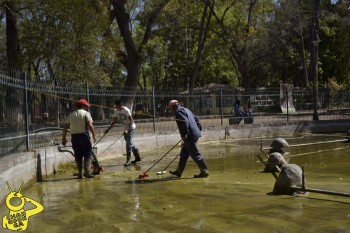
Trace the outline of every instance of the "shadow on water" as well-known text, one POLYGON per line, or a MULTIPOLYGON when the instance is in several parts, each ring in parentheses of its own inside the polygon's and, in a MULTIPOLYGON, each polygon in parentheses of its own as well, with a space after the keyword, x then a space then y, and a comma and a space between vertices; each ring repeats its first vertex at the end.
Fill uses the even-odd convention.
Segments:
POLYGON ((50 183, 59 182, 68 181, 75 180, 79 181, 75 175, 74 177, 68 178, 59 178, 55 179, 55 178, 44 180, 41 181, 41 183, 50 183))
POLYGON ((151 183, 162 182, 178 180, 186 180, 195 179, 193 178, 178 178, 173 176, 169 177, 171 176, 167 177, 164 177, 151 179, 147 178, 146 179, 142 179, 127 181, 124 183, 129 184, 144 184, 151 183))

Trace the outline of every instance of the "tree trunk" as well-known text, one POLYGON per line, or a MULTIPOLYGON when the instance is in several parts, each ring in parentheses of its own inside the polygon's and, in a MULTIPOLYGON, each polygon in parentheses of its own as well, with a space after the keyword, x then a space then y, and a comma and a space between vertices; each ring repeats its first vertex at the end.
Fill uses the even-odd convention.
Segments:
POLYGON ((214 0, 212 4, 210 1, 206 1, 205 4, 202 17, 201 19, 201 23, 198 40, 198 45, 197 49, 196 58, 191 76, 189 80, 189 91, 192 92, 194 88, 200 65, 201 57, 204 51, 204 46, 209 28, 212 15, 213 15, 213 10, 215 2, 215 0, 214 0), (209 10, 209 16, 208 13, 208 8, 209 10))
POLYGON ((19 71, 21 67, 20 65, 19 47, 19 39, 17 26, 16 19, 16 15, 14 14, 15 10, 15 6, 13 2, 14 1, 5 1, 4 5, 6 9, 6 25, 7 47, 7 51, 8 67, 11 69, 19 71))
MULTIPOLYGON (((16 21, 15 8, 16 7, 13 1, 5 1, 3 5, 4 5, 6 13, 6 22, 7 58, 8 66, 9 70, 8 75, 12 77, 19 78, 21 71, 20 73, 21 64, 20 66, 19 45, 19 39, 17 25, 16 21)), ((23 93, 16 89, 9 88, 7 96, 7 107, 8 111, 17 117, 14 117, 8 114, 8 119, 9 125, 13 125, 17 127, 20 126, 23 121, 23 115, 21 109, 20 103, 23 103, 23 98, 22 100, 23 93)), ((16 129, 19 130, 19 128, 16 129)))
POLYGON ((123 95, 122 100, 126 106, 132 110, 132 105, 134 98, 134 94, 133 94, 136 90, 139 82, 141 67, 143 61, 142 56, 144 50, 152 34, 152 28, 156 20, 163 9, 170 0, 166 0, 160 1, 159 5, 153 9, 150 13, 147 18, 147 23, 145 27, 145 32, 141 42, 137 49, 133 39, 130 27, 132 24, 130 21, 130 15, 127 11, 125 5, 127 2, 127 0, 113 0, 112 2, 113 8, 111 12, 111 16, 115 18, 117 22, 119 30, 123 40, 125 48, 126 53, 120 53, 120 57, 122 58, 122 62, 125 67, 127 71, 127 78, 125 83, 124 90, 125 95, 123 95))

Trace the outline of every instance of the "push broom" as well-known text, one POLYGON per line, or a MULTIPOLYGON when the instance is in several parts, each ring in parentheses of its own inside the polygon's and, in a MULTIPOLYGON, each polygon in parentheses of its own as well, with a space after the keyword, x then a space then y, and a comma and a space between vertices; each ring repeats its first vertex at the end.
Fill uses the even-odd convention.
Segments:
POLYGON ((144 179, 150 176, 146 173, 148 172, 157 164, 167 155, 180 143, 182 142, 182 139, 178 142, 167 152, 157 161, 146 171, 143 174, 139 175, 139 179, 144 179))
POLYGON ((162 169, 162 171, 157 172, 157 175, 162 175, 166 173, 166 169, 180 156, 180 152, 179 154, 175 156, 167 166, 162 169))
MULTIPOLYGON (((97 156, 94 152, 94 150, 92 152, 93 157, 92 166, 93 174, 97 175, 98 173, 99 175, 100 171, 104 172, 105 169, 104 168, 99 162, 97 158, 97 156)), ((102 154, 113 145, 122 138, 124 134, 123 134, 115 141, 101 153, 100 152, 100 156, 102 154)), ((105 133, 93 146, 93 148, 96 148, 95 147, 100 140, 107 134, 105 133)))

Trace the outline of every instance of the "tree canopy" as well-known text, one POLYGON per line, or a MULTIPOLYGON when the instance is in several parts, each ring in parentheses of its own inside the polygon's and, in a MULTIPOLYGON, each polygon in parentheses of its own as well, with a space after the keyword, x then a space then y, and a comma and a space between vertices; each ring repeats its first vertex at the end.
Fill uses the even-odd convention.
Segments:
MULTIPOLYGON (((194 1, 180 0, 79 0, 72 1, 60 0, 51 1, 43 0, 31 0, 25 1, 3 1, 0 13, 1 20, 0 61, 2 66, 30 73, 33 79, 50 80, 66 85, 85 82, 94 85, 128 90, 149 88, 187 90, 213 83, 218 83, 247 88, 277 86, 280 82, 291 83, 297 86, 306 87, 312 85, 311 70, 311 49, 313 41, 311 35, 313 11, 311 1, 301 0, 249 0, 245 1, 231 0, 198 0, 194 1)), ((350 1, 319 0, 320 4, 319 10, 318 53, 318 73, 319 85, 335 85, 341 88, 350 88, 350 1)))

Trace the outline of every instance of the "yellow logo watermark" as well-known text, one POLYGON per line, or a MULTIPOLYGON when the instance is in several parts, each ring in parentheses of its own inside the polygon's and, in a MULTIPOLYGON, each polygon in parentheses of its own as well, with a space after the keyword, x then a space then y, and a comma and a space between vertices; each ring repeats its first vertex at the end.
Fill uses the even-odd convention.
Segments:
POLYGON ((38 202, 30 198, 26 197, 21 194, 21 190, 23 186, 23 180, 20 188, 18 191, 13 191, 7 181, 6 183, 10 192, 6 199, 6 205, 9 210, 9 214, 3 217, 2 226, 4 229, 8 229, 14 231, 23 231, 27 229, 29 222, 29 217, 37 214, 43 211, 44 207, 38 202), (36 207, 25 211, 24 206, 29 203, 36 207))

